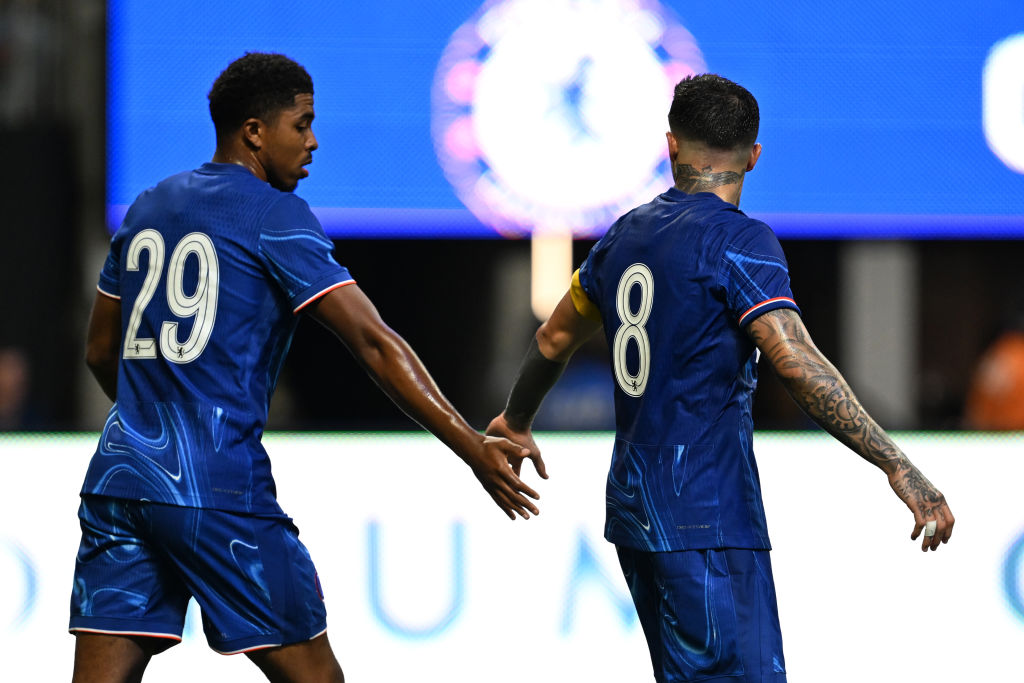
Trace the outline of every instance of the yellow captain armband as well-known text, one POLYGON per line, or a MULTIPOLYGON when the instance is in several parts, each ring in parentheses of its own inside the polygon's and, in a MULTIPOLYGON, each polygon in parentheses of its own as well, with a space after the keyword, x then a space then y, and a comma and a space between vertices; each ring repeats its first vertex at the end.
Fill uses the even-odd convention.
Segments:
POLYGON ((570 289, 570 294, 576 311, 583 317, 599 322, 601 321, 601 317, 600 312, 596 305, 592 302, 581 285, 579 269, 573 273, 570 289))

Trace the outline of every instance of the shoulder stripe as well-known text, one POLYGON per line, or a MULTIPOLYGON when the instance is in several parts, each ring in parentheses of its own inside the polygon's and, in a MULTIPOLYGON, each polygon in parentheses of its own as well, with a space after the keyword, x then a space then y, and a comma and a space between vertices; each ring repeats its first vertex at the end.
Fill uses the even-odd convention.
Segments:
POLYGON ((326 294, 331 291, 355 283, 355 279, 350 279, 348 280, 333 284, 311 296, 294 309, 293 313, 298 313, 305 307, 326 294))
MULTIPOLYGON (((739 325, 742 326, 745 320, 752 314, 766 307, 774 304, 785 303, 791 305, 787 307, 798 308, 795 301, 789 297, 775 297, 759 303, 745 311, 739 318, 739 325)), ((773 306, 773 308, 780 308, 786 306, 773 306)))

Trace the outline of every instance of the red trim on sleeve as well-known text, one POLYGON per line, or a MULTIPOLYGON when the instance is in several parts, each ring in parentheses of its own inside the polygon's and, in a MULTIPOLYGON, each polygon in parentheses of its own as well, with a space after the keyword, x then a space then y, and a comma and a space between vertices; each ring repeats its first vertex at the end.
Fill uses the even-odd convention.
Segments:
POLYGON ((97 285, 96 290, 101 294, 109 298, 120 301, 121 297, 107 292, 103 290, 97 285))
POLYGON ((776 297, 757 304, 746 311, 739 317, 739 324, 742 325, 745 319, 751 314, 769 305, 780 302, 785 302, 791 304, 795 308, 797 307, 796 303, 791 297, 776 297))
POLYGON ((334 284, 317 293, 305 301, 293 310, 293 313, 298 313, 305 307, 319 298, 331 291, 348 285, 355 284, 355 279, 350 279, 345 281, 334 284))

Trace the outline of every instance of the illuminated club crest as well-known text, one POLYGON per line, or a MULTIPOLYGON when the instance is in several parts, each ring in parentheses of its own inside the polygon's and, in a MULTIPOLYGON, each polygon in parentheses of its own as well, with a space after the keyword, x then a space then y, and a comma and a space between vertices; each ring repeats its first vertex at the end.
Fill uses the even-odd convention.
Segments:
POLYGON ((551 232, 582 237, 600 234, 621 213, 651 198, 672 184, 663 135, 674 84, 684 76, 707 69, 693 36, 655 0, 490 0, 454 32, 441 58, 434 80, 432 132, 440 165, 461 201, 483 222, 509 238, 551 232))

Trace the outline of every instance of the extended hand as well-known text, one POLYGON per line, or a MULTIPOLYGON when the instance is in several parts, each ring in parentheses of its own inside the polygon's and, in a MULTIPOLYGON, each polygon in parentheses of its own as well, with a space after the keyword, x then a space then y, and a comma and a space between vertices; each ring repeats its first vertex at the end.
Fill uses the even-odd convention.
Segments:
POLYGON ((475 475, 496 504, 512 519, 518 514, 528 520, 531 513, 538 516, 539 510, 526 496, 539 500, 539 495, 521 480, 510 464, 517 457, 521 463, 522 458, 530 457, 529 450, 503 438, 487 436, 483 441, 479 450, 467 460, 475 475))
POLYGON ((522 430, 513 429, 508 423, 503 413, 493 419, 486 430, 486 435, 503 437, 525 448, 528 452, 509 456, 508 461, 516 475, 520 475, 523 461, 528 458, 532 460, 535 469, 542 478, 547 479, 546 467, 530 429, 522 430))
POLYGON ((915 466, 901 467, 889 476, 889 482, 894 491, 914 513, 915 525, 910 539, 916 540, 924 530, 925 534, 922 539, 922 551, 936 550, 941 543, 947 543, 952 533, 955 520, 941 492, 931 484, 915 466))

